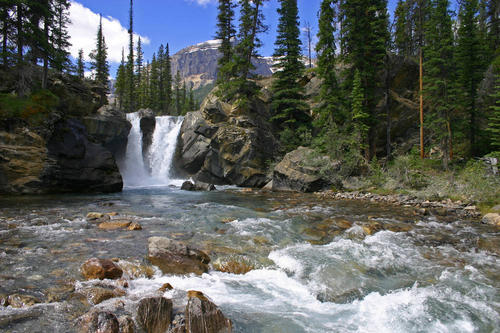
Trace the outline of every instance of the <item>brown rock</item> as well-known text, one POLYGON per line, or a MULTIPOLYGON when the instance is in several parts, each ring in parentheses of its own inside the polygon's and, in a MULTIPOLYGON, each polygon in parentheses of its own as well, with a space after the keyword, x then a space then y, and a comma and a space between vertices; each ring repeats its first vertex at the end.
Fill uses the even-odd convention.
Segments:
POLYGON ((7 301, 8 305, 9 305, 14 308, 20 308, 32 306, 38 303, 41 303, 39 299, 33 296, 27 295, 17 294, 13 294, 8 296, 7 301))
POLYGON ((483 216, 485 217, 482 218, 482 222, 488 224, 493 225, 500 226, 500 214, 496 213, 489 213, 483 216))
POLYGON ((160 293, 161 292, 165 292, 165 291, 174 289, 172 285, 170 283, 166 283, 162 285, 163 286, 159 288, 160 293))
POLYGON ((361 226, 366 235, 371 235, 379 231, 383 230, 383 225, 378 222, 372 222, 369 224, 361 226))
POLYGON ((112 230, 125 229, 129 227, 132 223, 131 221, 123 220, 113 220, 115 221, 104 222, 99 224, 98 228, 104 230, 112 230))
POLYGON ((85 333, 120 333, 120 328, 118 320, 114 314, 110 312, 104 311, 98 311, 94 310, 87 313, 76 320, 76 325, 78 332, 85 333))
POLYGON ((139 303, 136 319, 140 326, 148 333, 165 333, 172 321, 172 300, 161 297, 152 297, 143 299, 139 303))
POLYGON ((154 274, 154 269, 152 265, 143 264, 138 261, 127 261, 123 260, 118 263, 120 267, 128 277, 132 279, 143 278, 152 278, 154 274))
POLYGON ((238 274, 245 274, 254 269, 254 266, 243 261, 232 260, 229 260, 225 261, 221 261, 214 263, 214 268, 215 270, 227 273, 238 274))
POLYGON ((130 224, 127 228, 127 229, 131 231, 142 230, 142 226, 138 223, 134 222, 130 224))
POLYGON ((105 259, 91 258, 84 263, 81 267, 81 271, 83 275, 87 280, 96 279, 118 279, 122 277, 123 273, 122 269, 110 260, 105 259))
POLYGON ((103 213, 95 212, 90 212, 86 215, 86 219, 89 221, 104 220, 109 220, 110 218, 110 216, 103 213))
POLYGON ((129 316, 122 316, 118 318, 119 326, 119 332, 122 333, 134 333, 135 331, 135 325, 133 319, 129 316))
POLYGON ((225 332, 229 333, 232 332, 232 322, 224 316, 221 310, 202 293, 198 291, 188 291, 188 303, 185 310, 185 316, 186 332, 189 333, 216 332, 220 333, 225 332))
POLYGON ((157 266, 166 274, 183 274, 194 273, 200 275, 208 271, 208 263, 211 261, 207 254, 199 250, 191 248, 181 242, 162 237, 152 237, 148 239, 148 258, 152 264, 157 266))

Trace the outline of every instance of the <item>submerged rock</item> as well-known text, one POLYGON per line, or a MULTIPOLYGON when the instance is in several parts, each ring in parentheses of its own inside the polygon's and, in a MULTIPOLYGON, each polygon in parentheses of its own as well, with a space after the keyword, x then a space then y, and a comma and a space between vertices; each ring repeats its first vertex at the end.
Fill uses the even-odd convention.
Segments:
POLYGON ((123 273, 122 269, 116 265, 113 261, 106 259, 91 258, 84 263, 81 267, 81 271, 83 276, 88 280, 95 279, 118 279, 122 277, 123 273))
POLYGON ((84 315, 77 319, 75 325, 77 328, 78 332, 85 333, 120 333, 120 326, 117 317, 113 313, 106 311, 101 311, 93 310, 88 313, 84 315))
POLYGON ((122 289, 118 288, 114 288, 110 286, 90 286, 92 287, 84 288, 78 292, 82 294, 94 305, 99 304, 109 299, 125 296, 126 292, 122 289))
POLYGON ((164 274, 186 274, 190 273, 201 274, 207 272, 210 259, 207 254, 199 250, 191 248, 181 242, 162 237, 152 237, 148 239, 148 258, 151 263, 159 267, 164 274))
POLYGON ((36 304, 41 302, 39 299, 33 296, 29 295, 16 294, 12 294, 7 297, 6 304, 14 308, 22 308, 32 306, 36 304))
POLYGON ((138 307, 136 319, 140 326, 148 333, 162 333, 166 332, 172 321, 172 311, 173 307, 172 300, 161 297, 151 297, 140 300, 138 307))
POLYGON ((216 187, 212 184, 204 183, 205 182, 196 181, 193 183, 190 181, 186 181, 181 185, 181 190, 192 191, 215 191, 216 187))
POLYGON ((192 290, 188 292, 188 302, 185 311, 185 320, 186 332, 189 333, 215 332, 220 333, 226 332, 228 333, 232 332, 232 322, 223 315, 222 311, 201 292, 192 290))
POLYGON ((132 222, 133 221, 125 220, 114 220, 112 221, 104 222, 99 224, 98 228, 104 230, 110 230, 127 229, 131 226, 132 222))

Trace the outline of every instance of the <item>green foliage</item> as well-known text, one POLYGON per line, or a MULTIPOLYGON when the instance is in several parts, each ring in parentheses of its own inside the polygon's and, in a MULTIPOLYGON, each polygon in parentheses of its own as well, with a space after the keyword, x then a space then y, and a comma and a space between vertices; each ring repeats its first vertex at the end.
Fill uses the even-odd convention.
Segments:
POLYGON ((351 95, 352 111, 352 120, 354 128, 356 132, 360 139, 359 145, 360 149, 368 149, 368 142, 367 144, 369 127, 368 122, 369 118, 369 114, 366 112, 364 102, 365 102, 365 98, 361 80, 360 72, 356 69, 353 82, 353 86, 351 95))
POLYGON ((494 98, 494 105, 490 106, 492 111, 490 116, 487 130, 489 131, 490 137, 491 146, 498 151, 500 151, 500 74, 497 78, 498 85, 496 85, 495 92, 492 97, 494 98))
POLYGON ((102 105, 107 104, 107 96, 109 80, 109 65, 107 59, 107 47, 106 45, 102 27, 102 17, 101 15, 98 28, 96 42, 96 48, 88 55, 91 59, 90 65, 90 69, 95 72, 95 81, 101 85, 100 93, 101 103, 102 105))
POLYGON ((221 55, 220 59, 218 61, 218 69, 217 82, 222 83, 230 79, 233 75, 231 62, 233 55, 232 39, 235 37, 236 31, 233 23, 234 17, 234 10, 235 6, 231 0, 219 0, 217 23, 217 30, 215 38, 221 40, 221 44, 219 48, 221 55))
POLYGON ((55 110, 59 103, 59 98, 48 90, 41 90, 35 93, 34 93, 28 97, 20 97, 10 94, 0 94, 0 119, 6 119, 19 118, 27 121, 31 124, 35 125, 46 119, 49 114, 55 110))

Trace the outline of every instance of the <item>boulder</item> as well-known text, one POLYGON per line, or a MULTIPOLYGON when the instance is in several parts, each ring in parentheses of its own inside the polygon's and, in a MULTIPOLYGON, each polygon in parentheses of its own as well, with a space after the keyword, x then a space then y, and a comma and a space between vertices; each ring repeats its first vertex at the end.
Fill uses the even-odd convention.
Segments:
POLYGON ((152 237, 148 239, 148 258, 151 263, 159 267, 164 274, 185 274, 194 273, 199 275, 208 271, 208 263, 211 261, 207 254, 199 250, 191 248, 181 242, 162 237, 152 237))
POLYGON ((106 214, 97 212, 89 212, 86 216, 87 221, 96 222, 96 221, 99 222, 106 220, 110 220, 110 216, 106 214))
POLYGON ((190 181, 186 181, 182 184, 181 188, 182 190, 191 191, 215 191, 216 187, 212 184, 204 183, 205 182, 196 181, 193 183, 190 181))
POLYGON ((304 147, 300 147, 295 150, 286 154, 282 161, 276 165, 273 172, 272 189, 275 191, 288 191, 311 192, 319 191, 331 184, 321 173, 321 167, 313 165, 319 163, 308 163, 308 160, 315 159, 321 159, 320 163, 324 165, 328 165, 329 172, 333 172, 340 167, 340 163, 335 161, 331 161, 328 157, 324 156, 316 157, 312 149, 304 147))
POLYGON ((127 229, 131 226, 132 222, 127 220, 112 220, 114 221, 103 222, 99 224, 98 228, 104 230, 112 230, 127 229))
POLYGON ((75 325, 77 328, 78 332, 85 333, 120 333, 120 326, 117 317, 113 313, 106 311, 101 311, 93 310, 82 316, 77 319, 75 325))
POLYGON ((147 168, 150 169, 151 167, 149 164, 148 154, 151 146, 156 125, 156 120, 154 112, 150 109, 139 109, 140 123, 140 128, 142 135, 142 151, 143 159, 147 168))
POLYGON ((492 225, 500 226, 500 214, 496 213, 489 213, 485 215, 484 215, 481 222, 492 225))
POLYGON ((186 332, 189 333, 215 332, 220 333, 226 332, 228 333, 232 332, 232 322, 224 316, 221 310, 201 292, 197 291, 188 291, 188 302, 185 311, 185 320, 186 332))
POLYGON ((81 271, 83 276, 88 280, 95 279, 101 279, 99 280, 108 279, 118 279, 122 277, 123 273, 122 269, 116 265, 113 261, 106 259, 91 258, 84 263, 81 267, 81 271))
POLYGON ((173 307, 172 300, 161 297, 152 297, 148 298, 145 298, 140 301, 138 306, 136 319, 140 326, 148 333, 162 333, 166 332, 172 321, 172 311, 173 307))
POLYGON ((272 134, 272 129, 269 122, 270 114, 268 106, 261 100, 257 98, 250 101, 247 108, 242 108, 220 101, 214 94, 210 94, 202 104, 200 111, 187 113, 181 128, 178 153, 178 168, 184 170, 196 180, 217 185, 233 184, 244 187, 263 187, 268 181, 266 176, 267 162, 273 158, 278 148, 278 143, 272 134))

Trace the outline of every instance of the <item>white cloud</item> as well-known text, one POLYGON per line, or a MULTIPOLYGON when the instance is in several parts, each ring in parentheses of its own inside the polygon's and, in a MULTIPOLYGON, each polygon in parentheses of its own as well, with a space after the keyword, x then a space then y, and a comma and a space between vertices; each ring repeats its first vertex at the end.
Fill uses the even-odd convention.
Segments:
MULTIPOLYGON (((77 58, 79 49, 83 49, 86 60, 89 60, 88 55, 95 47, 97 30, 99 22, 99 14, 93 12, 76 1, 71 1, 70 14, 70 18, 71 22, 68 28, 70 37, 71 46, 69 51, 73 57, 77 58)), ((127 54, 129 40, 128 29, 122 26, 120 22, 116 19, 108 16, 102 18, 103 32, 108 50, 108 62, 120 63, 122 55, 122 48, 125 48, 125 53, 127 54)), ((143 44, 150 44, 150 39, 144 36, 140 36, 143 44)), ((135 42, 137 46, 138 34, 134 34, 135 42)))
POLYGON ((187 0, 185 1, 192 2, 196 2, 198 5, 205 6, 208 4, 212 4, 216 3, 216 0, 187 0))

